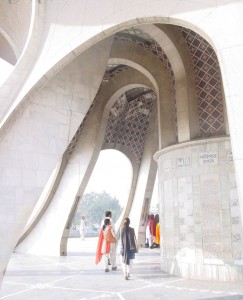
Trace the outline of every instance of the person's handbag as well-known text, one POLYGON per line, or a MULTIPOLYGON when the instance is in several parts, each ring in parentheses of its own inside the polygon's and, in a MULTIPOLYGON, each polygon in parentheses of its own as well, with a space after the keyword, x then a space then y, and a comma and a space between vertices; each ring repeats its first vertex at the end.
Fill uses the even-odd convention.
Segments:
POLYGON ((110 243, 116 243, 117 242, 116 238, 112 235, 111 230, 112 229, 109 229, 106 235, 105 240, 110 243))

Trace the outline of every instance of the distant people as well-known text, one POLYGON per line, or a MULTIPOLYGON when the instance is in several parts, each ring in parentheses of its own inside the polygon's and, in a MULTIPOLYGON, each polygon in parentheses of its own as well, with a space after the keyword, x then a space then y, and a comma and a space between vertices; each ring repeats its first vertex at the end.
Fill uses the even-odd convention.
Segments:
POLYGON ((125 218, 122 226, 120 232, 120 246, 121 262, 122 268, 125 278, 125 280, 128 280, 130 276, 132 268, 133 259, 135 259, 135 254, 137 251, 137 242, 134 230, 134 228, 130 227, 130 220, 129 218, 125 218))
POLYGON ((156 230, 155 229, 154 214, 151 214, 149 218, 149 220, 147 226, 148 233, 149 239, 149 246, 152 250, 153 246, 153 245, 155 237, 156 232, 155 232, 156 230))
POLYGON ((160 248, 160 230, 159 215, 157 214, 156 213, 154 221, 155 223, 155 234, 154 247, 158 248, 159 246, 160 248))
POLYGON ((80 223, 80 236, 81 240, 84 240, 86 233, 86 229, 85 216, 82 216, 80 223))
POLYGON ((148 224, 149 223, 150 215, 148 215, 146 226, 145 233, 145 247, 148 248, 149 246, 150 232, 148 224))
MULTIPOLYGON (((116 243, 112 243, 111 246, 110 257, 108 263, 112 265, 112 270, 116 270, 117 269, 116 260, 116 243)), ((112 212, 110 211, 106 211, 105 214, 105 218, 102 222, 101 225, 101 229, 104 224, 104 220, 108 218, 110 219, 112 228, 113 228, 113 232, 115 233, 115 228, 114 223, 112 219, 112 212)))
MULTIPOLYGON (((100 231, 97 248, 96 255, 96 264, 98 264, 102 258, 103 256, 105 268, 105 272, 109 272, 109 267, 108 262, 111 249, 112 242, 109 241, 112 237, 115 242, 115 234, 111 225, 111 222, 109 218, 107 218, 104 220, 104 224, 102 227, 100 231), (108 241, 108 237, 109 235, 109 239, 108 241)), ((112 266, 112 270, 118 269, 113 267, 112 266)))

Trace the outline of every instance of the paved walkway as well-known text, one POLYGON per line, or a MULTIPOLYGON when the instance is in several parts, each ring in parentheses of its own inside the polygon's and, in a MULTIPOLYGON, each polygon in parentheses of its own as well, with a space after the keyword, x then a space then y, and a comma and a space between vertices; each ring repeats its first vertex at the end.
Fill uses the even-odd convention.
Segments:
POLYGON ((25 255, 16 253, 12 255, 1 290, 0 299, 19 300, 35 300, 39 299, 50 300, 74 300, 97 299, 122 300, 161 299, 171 300, 169 299, 186 300, 197 299, 232 300, 243 299, 243 283, 222 283, 210 281, 199 281, 174 277, 162 272, 159 265, 159 249, 141 249, 137 255, 134 263, 133 272, 131 279, 127 281, 123 277, 118 256, 118 270, 105 273, 102 261, 97 267, 94 263, 94 253, 96 246, 97 238, 87 238, 83 242, 78 239, 70 239, 68 246, 68 257, 49 257, 25 255))

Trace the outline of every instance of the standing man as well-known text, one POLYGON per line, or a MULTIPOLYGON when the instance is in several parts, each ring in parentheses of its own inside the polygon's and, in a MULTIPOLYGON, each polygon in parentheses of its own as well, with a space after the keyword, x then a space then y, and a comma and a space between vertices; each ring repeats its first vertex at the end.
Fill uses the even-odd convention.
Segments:
POLYGON ((156 233, 155 227, 154 214, 151 214, 148 222, 147 226, 149 233, 149 246, 152 250, 153 249, 153 245, 156 233))
MULTIPOLYGON (((111 246, 110 253, 110 263, 112 266, 112 270, 117 270, 116 261, 116 243, 111 243, 110 246, 111 246)), ((101 227, 102 228, 104 224, 104 220, 108 218, 110 219, 111 224, 114 234, 115 232, 115 228, 114 223, 112 219, 112 215, 111 211, 106 211, 105 214, 105 219, 102 220, 101 227)))
POLYGON ((80 224, 80 236, 81 240, 84 240, 86 231, 85 217, 83 216, 82 216, 80 224))

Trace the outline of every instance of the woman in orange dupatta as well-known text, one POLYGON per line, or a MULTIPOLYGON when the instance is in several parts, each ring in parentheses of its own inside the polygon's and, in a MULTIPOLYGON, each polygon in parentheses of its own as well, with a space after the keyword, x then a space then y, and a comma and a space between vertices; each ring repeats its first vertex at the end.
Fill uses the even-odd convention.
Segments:
POLYGON ((157 214, 156 213, 155 218, 156 231, 154 243, 154 247, 158 248, 159 246, 160 248, 160 230, 159 215, 157 214))
POLYGON ((104 220, 104 224, 102 227, 100 231, 99 236, 96 253, 96 258, 95 263, 98 264, 101 260, 103 255, 104 255, 105 271, 105 272, 109 272, 108 263, 109 256, 110 250, 110 242, 106 241, 106 236, 109 230, 111 230, 111 223, 109 218, 107 218, 104 220))

